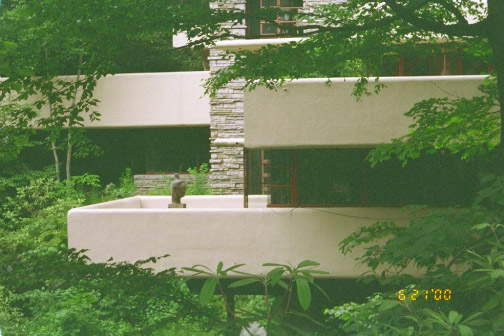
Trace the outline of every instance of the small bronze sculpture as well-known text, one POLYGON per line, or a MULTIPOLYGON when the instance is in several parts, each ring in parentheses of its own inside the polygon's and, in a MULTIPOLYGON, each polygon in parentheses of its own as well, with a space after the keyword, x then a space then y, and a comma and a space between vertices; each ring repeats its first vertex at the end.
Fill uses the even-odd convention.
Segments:
POLYGON ((187 205, 181 203, 181 198, 185 196, 186 192, 186 182, 180 179, 179 174, 175 174, 175 179, 170 185, 172 199, 172 203, 167 207, 172 208, 185 208, 186 206, 187 205))

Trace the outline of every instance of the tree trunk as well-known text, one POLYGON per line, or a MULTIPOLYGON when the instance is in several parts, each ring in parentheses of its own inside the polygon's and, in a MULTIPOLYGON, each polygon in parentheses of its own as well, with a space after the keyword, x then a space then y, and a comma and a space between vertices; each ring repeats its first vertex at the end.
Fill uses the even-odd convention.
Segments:
MULTIPOLYGON (((56 143, 53 141, 51 141, 51 149, 53 154, 55 169, 56 176, 57 182, 61 182, 61 178, 59 158, 57 151, 56 143)), ((49 102, 49 114, 51 118, 53 114, 51 102, 49 102)))
POLYGON ((51 149, 53 154, 55 167, 56 176, 57 182, 59 182, 61 181, 61 177, 59 163, 59 159, 57 151, 55 142, 53 141, 51 141, 51 149))
MULTIPOLYGON (((72 147, 72 130, 73 124, 71 118, 68 125, 67 144, 66 168, 66 185, 70 187, 71 169, 72 147)), ((72 101, 71 108, 73 108, 76 104, 77 97, 80 78, 81 74, 82 62, 82 53, 79 56, 79 61, 77 73, 76 82, 75 92, 72 101)))
POLYGON ((70 186, 71 171, 71 161, 72 153, 71 134, 71 130, 69 127, 68 131, 67 140, 67 147, 66 166, 66 185, 69 186, 70 186))
MULTIPOLYGON (((61 176, 59 164, 59 159, 57 151, 56 143, 53 141, 51 141, 51 148, 53 155, 55 167, 56 176, 57 182, 61 182, 61 176)), ((51 99, 49 97, 48 101, 49 111, 49 117, 52 118, 53 116, 53 112, 51 99)), ((48 59, 48 52, 47 48, 44 49, 45 53, 45 58, 47 62, 48 59)), ((48 78, 49 76, 49 72, 47 72, 48 78)))

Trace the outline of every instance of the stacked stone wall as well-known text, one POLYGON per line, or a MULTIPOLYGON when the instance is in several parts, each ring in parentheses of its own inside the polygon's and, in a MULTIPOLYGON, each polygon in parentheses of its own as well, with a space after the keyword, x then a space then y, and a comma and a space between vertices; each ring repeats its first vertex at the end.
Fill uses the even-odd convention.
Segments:
MULTIPOLYGON (((215 140, 222 139, 237 138, 244 139, 244 105, 243 100, 244 94, 243 89, 244 81, 233 81, 217 91, 216 96, 210 99, 211 109, 210 108, 211 122, 210 130, 211 134, 210 163, 211 167, 210 184, 214 192, 226 194, 241 194, 243 191, 243 148, 234 146, 218 146, 215 140)), ((211 49, 209 58, 211 71, 215 72, 219 69, 224 68, 232 64, 232 59, 226 57, 223 52, 216 49, 211 49)))
MULTIPOLYGON (((143 175, 134 175, 134 183, 136 187, 136 195, 146 195, 155 190, 156 189, 162 188, 170 184, 175 178, 175 173, 171 174, 143 175)), ((189 183, 195 179, 192 175, 184 173, 179 173, 179 178, 189 183)))
MULTIPOLYGON (((216 96, 210 99, 211 109, 210 115, 211 119, 211 139, 210 160, 211 172, 209 183, 214 193, 231 194, 243 194, 243 178, 244 174, 243 159, 244 151, 242 146, 227 146, 216 140, 235 139, 244 139, 244 94, 243 89, 244 81, 238 80, 230 83, 217 91, 216 96)), ((232 64, 233 58, 220 50, 211 47, 208 58, 211 74, 232 64)), ((212 8, 233 9, 246 10, 246 0, 228 0, 211 3, 212 8)), ((246 32, 246 23, 234 24, 228 22, 223 23, 223 27, 229 28, 234 35, 245 38, 246 32)), ((305 0, 303 12, 312 12, 315 6, 336 2, 341 2, 341 0, 305 0)))
MULTIPOLYGON (((217 91, 216 96, 210 99, 211 109, 210 108, 211 124, 210 128, 211 134, 210 162, 211 170, 209 182, 214 193, 231 194, 243 194, 243 147, 217 145, 216 140, 235 138, 244 139, 244 102, 243 81, 238 80, 230 83, 217 91)), ((233 58, 227 55, 222 51, 213 48, 210 49, 209 62, 211 74, 234 63, 233 58)), ((217 1, 212 4, 213 8, 237 9, 246 10, 246 0, 217 1)), ((245 23, 233 25, 229 22, 222 25, 230 29, 233 34, 244 38, 246 34, 246 27, 245 23)))

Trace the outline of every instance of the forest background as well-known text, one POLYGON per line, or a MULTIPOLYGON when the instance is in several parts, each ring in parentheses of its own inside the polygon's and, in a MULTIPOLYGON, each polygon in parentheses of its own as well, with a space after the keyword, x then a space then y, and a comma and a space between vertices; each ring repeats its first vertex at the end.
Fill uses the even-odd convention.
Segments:
MULTIPOLYGON (((204 36, 206 42, 231 33, 220 29, 219 22, 244 18, 242 13, 212 10, 205 1, 151 2, 127 0, 105 1, 14 0, 1 3, 0 40, 0 73, 9 79, 1 83, 1 98, 22 101, 36 91, 43 92, 43 99, 32 104, 3 104, 0 113, 0 174, 0 327, 4 335, 202 335, 237 334, 249 321, 272 322, 259 315, 268 305, 256 297, 247 298, 242 304, 254 313, 227 323, 223 303, 216 300, 205 307, 171 271, 156 274, 138 264, 88 264, 82 252, 68 250, 66 243, 66 212, 71 208, 99 201, 128 196, 134 192, 130 174, 125 173, 118 186, 101 187, 99 177, 91 175, 71 176, 71 157, 95 154, 97 149, 87 143, 81 125, 83 113, 99 119, 92 93, 96 80, 105 75, 119 72, 197 70, 199 59, 188 50, 172 50, 171 35, 184 30, 191 37, 204 36), (20 158, 24 148, 43 147, 54 157, 54 165, 46 171, 31 171, 20 158), (43 106, 50 107, 51 115, 40 123, 48 132, 43 141, 33 142, 31 121, 43 106), (60 82, 56 76, 76 74, 76 82, 60 82), (73 102, 69 108, 61 104, 65 99, 73 102)), ((210 95, 223 84, 236 78, 245 78, 250 88, 262 84, 274 89, 286 79, 310 76, 331 77, 349 73, 362 77, 354 92, 358 97, 387 88, 367 82, 370 75, 379 75, 385 52, 397 47, 396 53, 442 52, 435 41, 441 35, 454 43, 464 43, 463 51, 493 67, 493 76, 481 88, 481 95, 472 99, 438 99, 419 103, 408 113, 414 120, 411 133, 373 151, 369 158, 372 164, 396 158, 405 164, 419 156, 447 150, 461 159, 478 161, 481 168, 481 189, 471 207, 436 210, 413 219, 408 227, 400 228, 391 223, 379 223, 359 231, 340 244, 344 252, 366 243, 366 252, 361 260, 373 270, 384 264, 389 273, 373 274, 364 280, 380 283, 381 291, 357 303, 347 303, 325 310, 326 320, 319 318, 311 330, 296 327, 299 334, 417 335, 498 335, 504 331, 504 228, 503 224, 504 184, 501 138, 503 57, 500 28, 504 24, 502 2, 490 0, 486 10, 480 1, 389 1, 381 2, 350 0, 342 4, 322 7, 306 20, 314 21, 299 33, 310 36, 305 42, 238 55, 234 66, 217 74, 207 85, 210 95), (455 299, 448 302, 414 300, 414 291, 442 287, 451 289, 455 299), (401 271, 410 264, 426 269, 423 279, 415 279, 401 271), (390 238, 385 245, 372 244, 375 240, 384 237, 390 238), (469 14, 477 18, 475 25, 466 22, 469 14)), ((293 333, 288 316, 279 316, 274 322, 278 335, 293 333)), ((260 14, 270 21, 276 14, 270 10, 260 14)), ((266 285, 272 285, 275 278, 266 279, 266 285)))

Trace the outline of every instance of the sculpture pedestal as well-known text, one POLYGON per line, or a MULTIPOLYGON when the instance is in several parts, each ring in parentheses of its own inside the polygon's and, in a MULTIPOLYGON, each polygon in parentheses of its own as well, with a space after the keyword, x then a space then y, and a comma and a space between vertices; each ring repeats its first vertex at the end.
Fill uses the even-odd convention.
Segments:
POLYGON ((171 203, 173 204, 168 204, 168 208, 186 208, 186 204, 182 203, 181 204, 177 204, 171 203))

